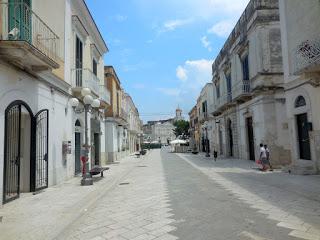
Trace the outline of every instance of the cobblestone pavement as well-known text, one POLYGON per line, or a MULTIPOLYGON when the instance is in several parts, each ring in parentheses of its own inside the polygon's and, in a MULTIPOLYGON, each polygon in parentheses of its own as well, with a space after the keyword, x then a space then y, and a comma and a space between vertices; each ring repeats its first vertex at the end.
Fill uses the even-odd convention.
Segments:
POLYGON ((80 239, 97 240, 146 240, 150 239, 161 240, 179 239, 186 240, 286 240, 306 239, 320 240, 320 176, 296 176, 278 172, 263 173, 251 168, 254 164, 248 161, 225 159, 219 159, 217 162, 199 155, 169 153, 167 149, 151 151, 145 158, 129 158, 112 167, 107 176, 90 187, 81 187, 75 184, 76 179, 60 186, 47 189, 44 193, 34 196, 28 194, 0 209, 0 216, 4 217, 0 225, 0 239, 10 240, 15 239, 36 239, 76 240, 80 239))
POLYGON ((113 239, 147 240, 151 239, 164 240, 173 240, 178 238, 169 233, 177 228, 171 225, 175 221, 171 212, 166 182, 159 152, 158 150, 153 150, 145 160, 141 161, 123 181, 118 187, 105 196, 82 218, 78 221, 67 231, 58 236, 57 239, 90 239, 94 240, 113 239))
POLYGON ((74 178, 60 185, 51 187, 36 195, 29 193, 21 194, 20 198, 12 202, 5 204, 0 210, 0 240, 41 240, 52 239, 71 224, 74 220, 79 218, 86 213, 86 210, 101 198, 106 192, 110 191, 113 187, 118 186, 118 182, 129 173, 131 172, 133 168, 143 160, 143 158, 138 159, 134 157, 127 157, 122 160, 120 164, 114 164, 110 165, 110 170, 104 173, 105 178, 95 177, 94 185, 86 187, 80 186, 81 177, 74 178))
MULTIPOLYGON (((272 231, 269 238, 252 238, 255 239, 288 239, 284 236, 276 237, 278 232, 288 228, 288 236, 300 239, 320 240, 320 176, 302 176, 292 175, 280 172, 260 172, 253 169, 254 164, 248 161, 238 160, 228 160, 222 159, 215 162, 211 159, 200 156, 192 156, 184 154, 179 154, 180 157, 196 169, 201 171, 211 180, 229 193, 232 197, 243 203, 242 207, 249 207, 267 219, 273 220, 273 225, 279 227, 276 229, 268 226, 268 231, 272 231)), ((251 213, 248 209, 246 213, 251 213)), ((255 218, 254 222, 257 223, 255 218)))

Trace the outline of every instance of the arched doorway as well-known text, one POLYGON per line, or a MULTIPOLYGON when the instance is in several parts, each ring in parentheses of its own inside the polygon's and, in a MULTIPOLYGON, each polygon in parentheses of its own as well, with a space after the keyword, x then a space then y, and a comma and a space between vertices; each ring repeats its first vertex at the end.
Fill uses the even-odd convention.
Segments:
POLYGON ((81 124, 79 120, 77 120, 75 124, 75 175, 81 173, 81 139, 81 124))
POLYGON ((227 124, 227 126, 228 132, 227 130, 228 134, 228 138, 229 152, 230 157, 233 157, 234 153, 233 155, 233 135, 232 126, 232 122, 229 118, 227 124))
POLYGON ((36 191, 48 187, 48 110, 42 110, 34 116, 30 107, 23 101, 17 100, 10 104, 5 111, 5 119, 4 156, 4 174, 3 197, 3 202, 6 203, 18 198, 21 192, 25 192, 36 191))
MULTIPOLYGON (((310 125, 308 119, 308 114, 302 110, 299 114, 296 115, 296 119, 297 133, 299 149, 299 158, 303 160, 311 160, 311 155, 310 138, 309 133, 310 129, 310 125)), ((302 96, 298 96, 296 100, 295 101, 295 106, 293 106, 297 109, 302 109, 307 105, 306 102, 305 98, 302 96)))

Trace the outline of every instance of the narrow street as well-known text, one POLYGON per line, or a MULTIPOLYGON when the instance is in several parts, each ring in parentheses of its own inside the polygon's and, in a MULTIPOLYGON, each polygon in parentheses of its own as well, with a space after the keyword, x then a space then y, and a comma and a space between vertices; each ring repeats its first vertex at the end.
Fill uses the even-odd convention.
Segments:
POLYGON ((320 239, 320 229, 319 192, 314 192, 310 189, 320 189, 312 184, 319 184, 319 176, 295 176, 278 172, 263 173, 251 168, 253 165, 249 161, 219 159, 216 163, 201 156, 172 154, 168 149, 153 150, 148 157, 137 164, 132 172, 123 179, 121 184, 108 193, 89 209, 87 213, 55 239, 128 239, 132 240, 145 239, 245 239, 255 239, 259 240, 268 239, 320 239))

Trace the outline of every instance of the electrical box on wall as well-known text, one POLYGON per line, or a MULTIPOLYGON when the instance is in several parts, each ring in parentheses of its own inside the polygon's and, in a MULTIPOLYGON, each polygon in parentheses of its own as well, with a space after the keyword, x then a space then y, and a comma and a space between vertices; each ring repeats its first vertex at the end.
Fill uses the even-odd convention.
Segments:
POLYGON ((71 141, 63 141, 62 148, 63 155, 71 154, 72 150, 72 148, 71 141))

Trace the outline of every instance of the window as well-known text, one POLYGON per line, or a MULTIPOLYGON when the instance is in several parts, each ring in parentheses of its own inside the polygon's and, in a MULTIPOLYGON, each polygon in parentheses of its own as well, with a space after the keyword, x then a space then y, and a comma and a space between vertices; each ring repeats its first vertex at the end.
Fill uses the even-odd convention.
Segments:
POLYGON ((246 55, 242 60, 242 67, 243 79, 244 81, 248 81, 250 79, 249 72, 249 62, 248 55, 246 55))
POLYGON ((231 93, 232 89, 232 85, 231 80, 232 82, 231 78, 231 74, 229 73, 227 74, 226 75, 227 89, 228 93, 231 93))
POLYGON ((301 107, 306 106, 306 102, 304 97, 303 96, 299 96, 299 98, 298 96, 295 102, 295 108, 297 108, 301 107))
POLYGON ((202 112, 205 113, 207 112, 207 101, 204 101, 202 104, 202 112))
POLYGON ((94 58, 92 62, 92 67, 94 75, 97 76, 97 62, 94 58))
POLYGON ((83 72, 82 74, 83 62, 83 46, 82 42, 78 36, 76 36, 76 40, 75 59, 76 77, 76 86, 81 87, 82 87, 82 78, 83 72))
POLYGON ((215 87, 216 85, 216 96, 218 100, 220 97, 220 84, 216 84, 215 87))
POLYGON ((76 61, 75 65, 76 69, 82 69, 83 59, 83 44, 79 37, 77 35, 76 40, 76 61))

